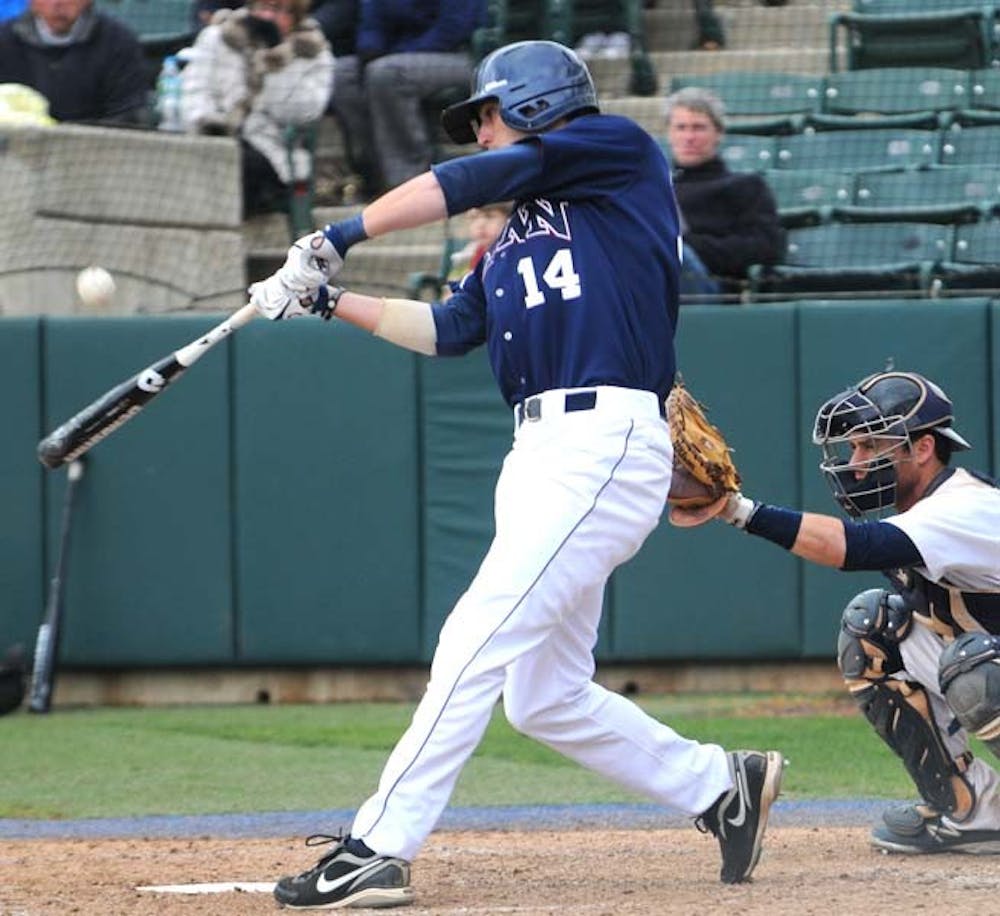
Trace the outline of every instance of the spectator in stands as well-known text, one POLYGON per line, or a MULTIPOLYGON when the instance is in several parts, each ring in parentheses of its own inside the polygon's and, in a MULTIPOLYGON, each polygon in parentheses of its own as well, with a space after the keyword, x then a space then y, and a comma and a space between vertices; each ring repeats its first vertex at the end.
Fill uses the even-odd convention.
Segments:
POLYGON ((695 49, 711 51, 724 49, 725 45, 725 34, 722 22, 714 10, 714 0, 693 0, 694 4, 697 35, 695 49))
POLYGON ((311 153, 299 143, 290 148, 286 138, 287 128, 305 125, 320 118, 328 103, 333 77, 333 57, 318 25, 308 17, 310 0, 252 0, 245 9, 219 9, 195 41, 190 61, 182 72, 182 119, 186 131, 240 137, 243 169, 244 216, 287 208, 290 183, 306 178, 312 170, 311 153))
POLYGON ((683 223, 684 269, 682 276, 682 293, 704 295, 739 291, 751 264, 777 264, 784 256, 786 237, 779 221, 775 199, 763 178, 756 173, 731 173, 719 153, 725 129, 725 111, 722 102, 713 92, 697 87, 681 89, 667 98, 666 110, 668 143, 671 151, 674 185, 683 223))
POLYGON ((341 61, 355 54, 360 5, 359 0, 314 0, 311 16, 318 22, 326 37, 336 61, 335 70, 341 66, 341 61))
POLYGON ((345 134, 353 167, 363 179, 363 193, 367 198, 427 170, 433 157, 432 138, 423 106, 428 99, 453 87, 459 96, 466 92, 473 72, 469 49, 472 32, 486 21, 486 0, 366 0, 360 7, 355 54, 338 61, 333 97, 333 110, 345 134))
POLYGON ((482 258, 499 236, 503 229, 511 212, 511 204, 506 202, 485 205, 467 210, 464 216, 468 237, 468 243, 451 256, 451 265, 442 293, 442 298, 447 299, 457 288, 462 279, 477 266, 482 258))
POLYGON ((31 0, 27 10, 17 17, 0 24, 0 83, 19 83, 35 89, 47 99, 51 116, 57 120, 122 125, 145 123, 148 119, 147 90, 142 49, 135 34, 116 19, 94 8, 91 0, 31 0))

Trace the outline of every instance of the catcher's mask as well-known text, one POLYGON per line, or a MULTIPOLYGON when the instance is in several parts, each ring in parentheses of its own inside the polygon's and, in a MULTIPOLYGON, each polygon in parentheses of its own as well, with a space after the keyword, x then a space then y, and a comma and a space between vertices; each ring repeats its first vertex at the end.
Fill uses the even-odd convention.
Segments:
POLYGON ((554 41, 534 40, 513 43, 493 51, 477 68, 470 97, 446 109, 442 114, 442 125, 455 143, 471 143, 477 140, 473 124, 477 122, 480 105, 489 100, 497 100, 501 120, 510 127, 529 134, 545 131, 562 118, 584 111, 598 111, 596 90, 587 66, 572 50, 554 41))
POLYGON ((869 513, 879 516, 895 505, 897 479, 896 464, 902 451, 908 451, 917 435, 929 432, 944 438, 952 451, 970 449, 969 443, 952 428, 953 416, 952 403, 942 389, 917 373, 888 371, 872 375, 830 399, 820 408, 814 424, 813 441, 822 448, 823 456, 820 466, 837 502, 850 515, 857 518, 869 513), (871 441, 877 449, 862 460, 854 461, 852 443, 860 439, 871 441))

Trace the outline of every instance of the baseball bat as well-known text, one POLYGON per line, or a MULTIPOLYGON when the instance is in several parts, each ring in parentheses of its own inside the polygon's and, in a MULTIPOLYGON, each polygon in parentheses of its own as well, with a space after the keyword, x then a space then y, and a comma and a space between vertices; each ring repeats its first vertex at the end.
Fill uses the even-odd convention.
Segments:
POLYGON ((71 524, 76 491, 84 472, 83 460, 75 459, 68 465, 57 560, 50 584, 45 612, 36 637, 32 674, 29 695, 29 711, 37 713, 46 713, 50 710, 57 669, 57 656, 62 623, 66 573, 69 550, 71 524))
POLYGON ((112 388, 46 436, 37 445, 37 455, 42 464, 51 469, 79 458, 95 445, 131 419, 206 352, 237 329, 248 323, 256 315, 256 308, 249 303, 196 340, 147 367, 134 376, 112 388))

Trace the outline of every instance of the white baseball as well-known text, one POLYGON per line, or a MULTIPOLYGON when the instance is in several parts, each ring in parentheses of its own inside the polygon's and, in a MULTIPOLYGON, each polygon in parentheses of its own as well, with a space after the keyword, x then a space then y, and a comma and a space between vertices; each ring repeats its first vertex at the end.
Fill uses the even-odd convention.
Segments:
POLYGON ((81 271, 76 278, 76 289, 82 303, 87 307, 96 308, 105 307, 110 304, 115 294, 116 286, 114 279, 106 269, 96 266, 90 266, 81 271))

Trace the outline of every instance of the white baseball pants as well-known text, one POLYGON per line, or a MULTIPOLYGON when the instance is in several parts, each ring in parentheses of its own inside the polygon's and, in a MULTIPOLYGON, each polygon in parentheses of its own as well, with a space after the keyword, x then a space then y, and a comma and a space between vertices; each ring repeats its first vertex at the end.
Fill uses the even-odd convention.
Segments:
POLYGON ((385 767, 376 793, 361 806, 350 833, 380 854, 411 860, 439 819, 462 767, 480 741, 501 692, 511 725, 589 768, 664 805, 698 816, 732 785, 723 749, 685 739, 626 699, 593 683, 595 647, 605 585, 612 571, 635 554, 661 516, 669 486, 673 451, 655 394, 627 389, 600 387, 594 408, 565 413, 565 390, 542 394, 540 419, 521 422, 500 474, 495 495, 496 536, 475 578, 442 627, 425 695, 385 767))

